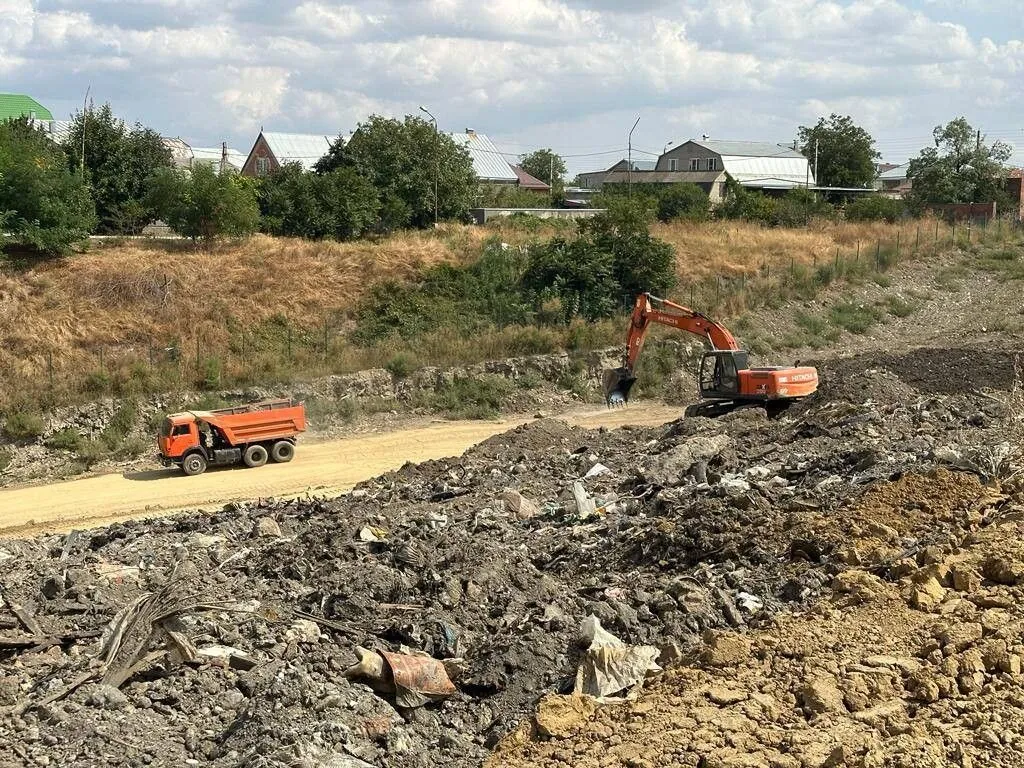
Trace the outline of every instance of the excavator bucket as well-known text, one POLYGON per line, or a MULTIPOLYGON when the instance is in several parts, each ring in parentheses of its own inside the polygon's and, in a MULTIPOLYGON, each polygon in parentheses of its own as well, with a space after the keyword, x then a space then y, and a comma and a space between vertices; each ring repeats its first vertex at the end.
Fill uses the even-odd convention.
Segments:
POLYGON ((603 390, 608 406, 621 405, 628 402, 630 390, 637 379, 627 367, 620 367, 613 369, 606 369, 603 374, 603 390))

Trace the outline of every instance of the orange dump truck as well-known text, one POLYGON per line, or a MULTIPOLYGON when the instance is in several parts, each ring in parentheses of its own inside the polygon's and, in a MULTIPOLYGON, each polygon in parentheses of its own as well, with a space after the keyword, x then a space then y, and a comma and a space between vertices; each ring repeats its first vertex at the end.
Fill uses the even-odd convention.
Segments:
POLYGON ((262 466, 270 459, 276 462, 288 462, 294 457, 296 436, 307 428, 304 404, 284 399, 263 401, 241 406, 208 411, 190 411, 168 415, 162 423, 158 440, 162 463, 166 465, 178 465, 189 476, 200 475, 209 466, 221 466, 242 463, 250 467, 262 466))

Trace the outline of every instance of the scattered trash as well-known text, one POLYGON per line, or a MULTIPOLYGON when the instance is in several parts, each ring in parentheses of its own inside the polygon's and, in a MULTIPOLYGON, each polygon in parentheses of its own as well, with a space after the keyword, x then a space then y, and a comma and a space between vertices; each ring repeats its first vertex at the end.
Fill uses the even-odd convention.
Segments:
POLYGON ((574 693, 588 695, 600 699, 623 693, 628 699, 650 674, 661 671, 656 661, 661 652, 653 646, 629 646, 603 628, 596 617, 588 616, 582 624, 582 639, 586 648, 577 672, 574 693))
POLYGON ((588 470, 584 476, 584 480, 605 474, 610 473, 611 470, 605 465, 600 463, 596 463, 588 470))
POLYGON ((357 646, 356 651, 360 661, 345 671, 344 676, 367 681, 376 691, 394 695, 396 706, 406 709, 414 709, 435 701, 440 701, 453 695, 458 691, 450 679, 444 663, 427 655, 414 655, 410 653, 376 652, 357 646))

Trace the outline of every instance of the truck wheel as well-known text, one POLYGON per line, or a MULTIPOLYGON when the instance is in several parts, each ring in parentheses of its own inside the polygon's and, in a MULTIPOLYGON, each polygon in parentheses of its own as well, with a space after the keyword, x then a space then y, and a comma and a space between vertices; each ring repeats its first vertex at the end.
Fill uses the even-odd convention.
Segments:
POLYGON ((198 452, 194 452, 185 457, 181 465, 183 472, 188 476, 194 476, 202 474, 207 468, 207 462, 204 456, 198 452))
POLYGON ((295 446, 289 441, 283 440, 275 443, 271 450, 271 456, 275 462, 282 463, 288 462, 292 460, 295 454, 295 446))
POLYGON ((249 467, 253 468, 262 466, 268 461, 268 451, 263 445, 255 444, 250 446, 244 451, 243 461, 249 467))

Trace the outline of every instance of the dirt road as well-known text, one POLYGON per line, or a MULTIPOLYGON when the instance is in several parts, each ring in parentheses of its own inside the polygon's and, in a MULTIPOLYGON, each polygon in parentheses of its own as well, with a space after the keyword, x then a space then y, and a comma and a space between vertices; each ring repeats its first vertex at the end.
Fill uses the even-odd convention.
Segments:
MULTIPOLYGON (((497 422, 447 422, 382 434, 302 445, 294 462, 287 464, 270 464, 255 470, 240 468, 219 468, 197 477, 186 477, 175 469, 159 469, 98 476, 56 484, 0 490, 0 536, 20 535, 94 527, 126 519, 155 516, 185 509, 217 508, 231 501, 270 497, 285 498, 304 495, 330 495, 344 492, 361 481, 402 466, 407 461, 417 462, 460 454, 476 443, 533 419, 519 418, 497 422)), ((678 417, 681 409, 662 405, 638 405, 614 411, 598 407, 558 417, 570 423, 586 427, 661 424, 678 417)))

